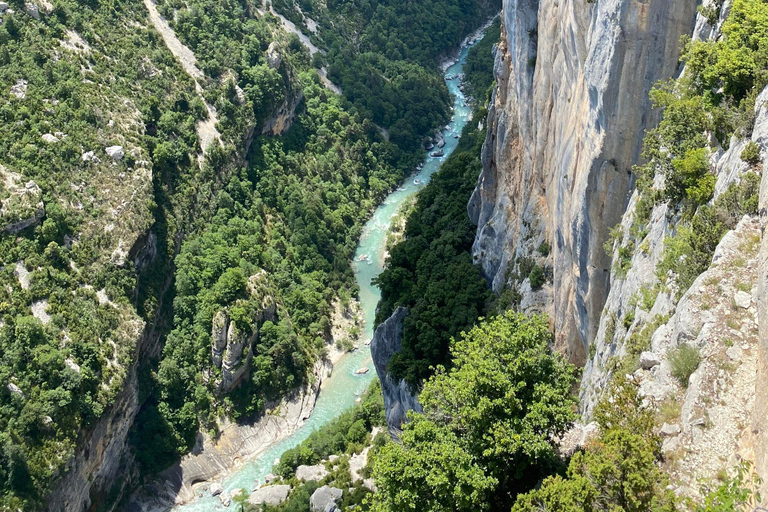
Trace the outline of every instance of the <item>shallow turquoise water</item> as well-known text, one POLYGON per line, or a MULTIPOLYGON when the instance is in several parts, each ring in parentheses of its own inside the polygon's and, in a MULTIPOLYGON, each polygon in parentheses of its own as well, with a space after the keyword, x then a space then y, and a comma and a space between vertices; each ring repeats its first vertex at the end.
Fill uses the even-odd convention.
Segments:
MULTIPOLYGON (((466 98, 459 88, 460 78, 446 79, 462 73, 469 47, 464 47, 461 52, 458 61, 445 72, 446 83, 454 99, 454 116, 450 124, 450 130, 443 130, 445 157, 433 158, 427 155, 423 169, 409 178, 379 206, 364 228, 353 263, 360 291, 360 300, 364 321, 363 340, 371 340, 376 307, 380 299, 380 290, 371 284, 371 280, 380 274, 384 265, 386 237, 392 220, 401 204, 426 184, 448 155, 452 153, 459 141, 454 135, 460 135, 470 116, 471 109, 465 105, 466 98)), ((294 435, 273 445, 223 479, 222 483, 225 490, 232 493, 244 488, 249 492, 270 473, 275 462, 285 451, 298 445, 313 432, 354 405, 356 399, 368 386, 375 376, 369 347, 363 346, 358 350, 344 356, 334 369, 332 376, 324 383, 312 415, 294 435), (372 370, 366 375, 355 375, 355 371, 362 367, 367 367, 372 370)), ((207 494, 187 505, 174 508, 175 512, 210 512, 223 509, 218 498, 207 494)))

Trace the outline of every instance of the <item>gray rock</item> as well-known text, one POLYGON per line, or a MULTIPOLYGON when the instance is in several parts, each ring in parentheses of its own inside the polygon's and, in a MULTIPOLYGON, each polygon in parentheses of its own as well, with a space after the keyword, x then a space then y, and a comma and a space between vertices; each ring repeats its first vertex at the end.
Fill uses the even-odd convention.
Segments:
POLYGON ((303 465, 299 466, 296 470, 295 476, 298 480, 307 481, 319 481, 329 474, 327 470, 323 464, 319 464, 313 466, 303 465))
POLYGON ((47 133, 41 136, 42 140, 47 143, 52 144, 59 143, 60 139, 54 135, 49 133, 47 133))
POLYGON ((641 353, 640 358, 640 366, 645 370, 649 370, 657 365, 662 364, 660 358, 653 352, 646 351, 641 353))
POLYGON ((391 317, 378 326, 371 343, 371 353, 375 368, 381 383, 387 423, 391 434, 396 434, 406 419, 407 411, 412 410, 421 412, 422 408, 418 401, 416 396, 412 394, 408 385, 402 380, 396 382, 387 371, 387 366, 392 356, 401 350, 403 333, 403 322, 408 313, 406 308, 398 307, 391 317))
POLYGON ((265 486, 252 493, 249 498, 249 503, 253 505, 259 505, 264 504, 273 505, 279 505, 287 499, 291 488, 289 485, 274 485, 272 486, 265 486))
POLYGON ((313 512, 329 512, 338 510, 337 503, 341 498, 343 494, 342 489, 326 486, 324 486, 317 489, 310 498, 310 510, 313 512))
POLYGON ((745 309, 750 309, 752 299, 750 294, 746 292, 742 291, 738 291, 734 297, 734 303, 739 307, 745 309))
POLYGON ((106 153, 115 161, 119 161, 123 159, 125 155, 124 148, 121 146, 118 145, 114 146, 110 146, 105 149, 106 153))
POLYGON ((5 2, 0 2, 0 14, 4 14, 8 9, 9 5, 5 2))
POLYGON ((271 483, 277 479, 277 476, 271 473, 265 477, 265 481, 268 485, 269 484, 271 483))
POLYGON ((25 4, 25 10, 27 14, 36 20, 40 20, 39 8, 35 2, 31 1, 27 1, 25 4))
POLYGON ((660 433, 661 437, 670 437, 678 435, 681 431, 680 426, 676 424, 672 424, 664 423, 661 428, 660 433))

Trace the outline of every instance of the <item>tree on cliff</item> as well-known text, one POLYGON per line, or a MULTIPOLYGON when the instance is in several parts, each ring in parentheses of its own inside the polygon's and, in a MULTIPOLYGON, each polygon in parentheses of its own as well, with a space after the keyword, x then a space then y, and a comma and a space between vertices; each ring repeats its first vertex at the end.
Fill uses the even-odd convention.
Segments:
POLYGON ((548 346, 551 337, 545 317, 526 317, 512 312, 482 323, 452 343, 453 368, 448 371, 442 368, 426 383, 420 398, 425 411, 423 415, 413 415, 402 436, 402 443, 385 446, 375 464, 374 473, 379 492, 375 496, 374 510, 397 512, 403 510, 442 511, 447 510, 509 510, 517 494, 533 488, 542 477, 551 473, 557 464, 552 437, 563 432, 574 418, 574 400, 570 393, 575 371, 560 355, 550 353, 548 346))

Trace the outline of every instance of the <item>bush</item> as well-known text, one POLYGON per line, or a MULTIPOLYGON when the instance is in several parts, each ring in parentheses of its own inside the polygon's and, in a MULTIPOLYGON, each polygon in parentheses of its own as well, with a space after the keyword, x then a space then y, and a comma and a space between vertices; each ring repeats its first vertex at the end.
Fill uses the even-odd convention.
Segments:
POLYGON ((685 343, 676 349, 669 351, 668 358, 672 367, 672 376, 675 377, 684 388, 688 387, 690 377, 697 369, 701 361, 701 357, 698 348, 692 346, 685 343))
POLYGON ((759 164, 761 160, 760 149, 758 145, 754 141, 750 141, 742 151, 740 156, 742 160, 751 165, 755 166, 759 164))

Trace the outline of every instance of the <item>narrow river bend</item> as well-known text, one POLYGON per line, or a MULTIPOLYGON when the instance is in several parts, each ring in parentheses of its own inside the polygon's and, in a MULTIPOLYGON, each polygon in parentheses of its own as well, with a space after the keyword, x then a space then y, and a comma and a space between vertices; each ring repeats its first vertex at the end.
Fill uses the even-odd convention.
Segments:
MULTIPOLYGON (((445 81, 454 100, 453 117, 448 130, 442 131, 446 145, 442 149, 445 156, 434 158, 427 154, 422 170, 412 176, 380 205, 366 225, 361 236, 353 264, 360 290, 360 300, 364 323, 363 341, 372 339, 376 307, 380 299, 380 290, 371 284, 372 279, 383 271, 386 239, 393 218, 402 204, 428 182, 432 174, 439 170, 441 163, 455 150, 464 127, 470 119, 471 109, 466 103, 466 99, 459 87, 464 65, 471 45, 465 44, 462 48, 457 62, 445 71, 445 81)), ((275 462, 285 451, 298 445, 313 432, 353 406, 358 396, 366 389, 375 376, 369 346, 361 345, 360 349, 344 356, 335 367, 332 375, 323 385, 312 415, 295 434, 273 445, 223 479, 224 490, 232 494, 243 488, 250 493, 270 473, 275 462), (367 375, 355 375, 355 371, 362 367, 372 368, 367 375)), ((207 494, 186 505, 173 508, 177 512, 209 512, 224 510, 218 498, 207 494)))

